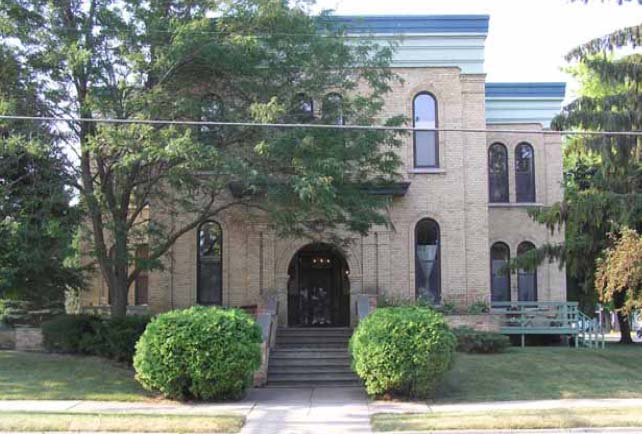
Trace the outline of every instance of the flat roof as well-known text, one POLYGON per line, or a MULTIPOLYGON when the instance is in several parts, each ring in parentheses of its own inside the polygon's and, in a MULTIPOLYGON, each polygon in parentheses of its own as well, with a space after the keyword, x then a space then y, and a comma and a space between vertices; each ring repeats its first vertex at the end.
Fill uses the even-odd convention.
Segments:
POLYGON ((330 15, 327 20, 345 26, 349 33, 407 34, 420 33, 488 33, 489 21, 489 15, 361 15, 330 15))
POLYGON ((506 82, 502 83, 486 83, 485 93, 486 97, 506 97, 537 98, 559 98, 563 99, 565 96, 566 83, 560 82, 518 82, 512 83, 506 82))

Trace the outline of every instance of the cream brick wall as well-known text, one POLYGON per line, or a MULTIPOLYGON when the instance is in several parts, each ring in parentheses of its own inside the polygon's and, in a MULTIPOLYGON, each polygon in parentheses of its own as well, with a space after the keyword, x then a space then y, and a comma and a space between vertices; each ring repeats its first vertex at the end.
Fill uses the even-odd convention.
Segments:
MULTIPOLYGON (((521 140, 529 141, 535 148, 536 164, 537 200, 548 205, 561 198, 561 154, 559 137, 536 134, 528 137, 495 133, 442 132, 439 136, 440 169, 423 173, 413 170, 413 136, 407 137, 398 152, 404 162, 402 177, 411 183, 406 196, 394 198, 391 212, 392 228, 374 227, 368 237, 358 238, 343 251, 350 269, 351 308, 354 322, 354 296, 359 293, 386 294, 401 297, 415 297, 414 229, 417 222, 430 217, 439 223, 441 238, 442 299, 465 305, 490 298, 490 244, 499 240, 507 242, 513 255, 520 241, 529 240, 537 245, 561 239, 559 235, 550 236, 545 228, 532 222, 522 207, 488 208, 487 146, 499 140, 509 148, 509 167, 513 167, 513 148, 521 140)), ((268 230, 266 221, 245 208, 225 211, 216 219, 223 228, 223 305, 236 306, 261 304, 266 295, 278 294, 281 303, 280 324, 287 324, 287 300, 288 266, 293 257, 309 240, 280 239, 268 230)), ((462 75, 458 68, 400 68, 395 71, 404 79, 403 84, 395 84, 386 102, 386 114, 412 116, 412 100, 421 91, 430 91, 438 100, 439 128, 485 129, 484 75, 462 75)), ((190 306, 196 303, 196 228, 180 238, 163 260, 164 270, 150 273, 150 309, 155 312, 190 306)), ((540 299, 565 299, 564 271, 553 264, 540 267, 538 277, 540 299)), ((160 203, 150 205, 152 214, 169 226, 179 224, 186 216, 174 215, 160 203)), ((84 303, 106 303, 104 288, 95 284, 84 299, 84 303)), ((511 201, 514 202, 514 173, 510 169, 511 201)), ((511 126, 510 128, 542 128, 534 125, 511 126)))

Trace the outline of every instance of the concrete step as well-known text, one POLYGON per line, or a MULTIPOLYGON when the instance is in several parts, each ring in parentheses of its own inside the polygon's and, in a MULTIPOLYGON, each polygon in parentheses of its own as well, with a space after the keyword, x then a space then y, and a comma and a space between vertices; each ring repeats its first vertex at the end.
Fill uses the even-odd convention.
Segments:
POLYGON ((337 365, 315 366, 296 366, 270 365, 268 371, 268 375, 289 374, 297 374, 302 376, 306 376, 310 374, 353 374, 350 365, 337 365))
POLYGON ((277 333, 278 337, 301 336, 339 336, 350 337, 353 333, 353 329, 347 328, 304 328, 278 328, 277 333))
POLYGON ((298 348, 284 349, 278 348, 270 352, 270 360, 283 359, 345 359, 349 360, 350 356, 347 350, 343 349, 332 349, 306 348, 307 349, 298 348))
POLYGON ((296 343, 292 344, 288 343, 279 343, 277 342, 276 349, 290 350, 325 351, 343 351, 347 352, 348 348, 347 344, 342 345, 337 343, 296 343))
POLYGON ((355 382, 359 382, 359 378, 352 372, 344 372, 340 373, 281 373, 268 375, 268 383, 273 382, 288 382, 307 383, 314 382, 318 383, 327 382, 342 382, 346 381, 355 382))
POLYGON ((270 357, 269 366, 290 367, 296 368, 297 367, 324 367, 328 366, 345 367, 350 368, 351 364, 351 360, 347 357, 343 358, 326 358, 312 359, 278 358, 274 358, 270 357))
POLYGON ((334 388, 341 387, 362 387, 363 383, 359 381, 354 381, 350 380, 344 381, 332 381, 334 382, 326 381, 319 382, 311 381, 270 381, 268 378, 267 387, 276 388, 306 388, 321 387, 326 388, 330 387, 334 388))
POLYGON ((287 336, 277 335, 277 344, 328 344, 333 343, 339 345, 347 346, 349 341, 349 336, 322 336, 300 335, 289 335, 287 336))

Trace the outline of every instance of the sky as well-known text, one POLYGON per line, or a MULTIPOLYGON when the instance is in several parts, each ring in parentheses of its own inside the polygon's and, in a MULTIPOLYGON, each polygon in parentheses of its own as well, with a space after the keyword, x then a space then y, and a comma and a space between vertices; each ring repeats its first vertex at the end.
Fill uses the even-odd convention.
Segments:
POLYGON ((642 6, 635 0, 619 5, 613 0, 591 0, 588 4, 566 0, 317 0, 315 11, 332 8, 338 15, 433 14, 490 14, 489 32, 485 52, 485 71, 489 82, 505 81, 509 82, 524 81, 570 81, 569 91, 573 93, 575 85, 562 68, 568 65, 564 58, 565 54, 581 43, 621 28, 642 23, 642 6))

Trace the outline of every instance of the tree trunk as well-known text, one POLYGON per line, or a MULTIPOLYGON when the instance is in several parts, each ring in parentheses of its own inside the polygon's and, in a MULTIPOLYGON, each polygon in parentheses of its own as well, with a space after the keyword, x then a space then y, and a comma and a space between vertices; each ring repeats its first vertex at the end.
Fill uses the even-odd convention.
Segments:
POLYGON ((624 304, 626 293, 627 292, 622 291, 615 293, 613 299, 616 310, 619 328, 620 328, 621 337, 619 343, 622 344, 634 344, 631 335, 631 329, 628 315, 624 314, 621 309, 624 304))
POLYGON ((127 312, 127 308, 128 288, 126 276, 124 280, 118 278, 114 279, 114 283, 110 289, 112 294, 111 299, 111 308, 110 310, 112 318, 122 318, 126 316, 127 312))

